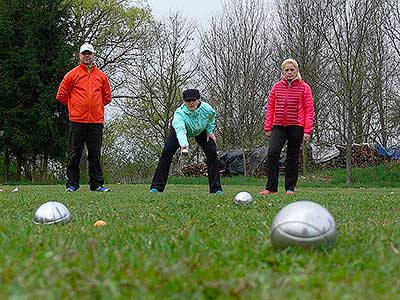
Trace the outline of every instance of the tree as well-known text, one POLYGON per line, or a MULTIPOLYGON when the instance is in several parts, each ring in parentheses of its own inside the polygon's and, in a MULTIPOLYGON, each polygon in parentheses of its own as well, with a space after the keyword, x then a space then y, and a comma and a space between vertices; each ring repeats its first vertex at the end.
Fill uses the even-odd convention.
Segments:
POLYGON ((397 55, 397 60, 400 60, 400 5, 399 1, 395 0, 388 0, 384 1, 386 5, 385 14, 385 19, 384 17, 385 25, 384 23, 385 32, 390 40, 391 44, 397 55))
MULTIPOLYGON (((46 178, 48 159, 53 158, 60 159, 63 155, 66 143, 64 134, 66 126, 65 117, 65 110, 58 106, 55 99, 58 84, 70 65, 70 48, 65 42, 66 27, 61 20, 66 17, 66 10, 62 1, 45 1, 37 0, 23 1, 18 0, 10 2, 0 1, 0 41, 2 45, 0 52, 2 59, 0 69, 0 89, 2 93, 0 100, 0 120, 1 142, 5 156, 5 161, 9 162, 12 156, 16 158, 17 166, 16 180, 21 180, 22 169, 29 180, 36 176, 37 162, 40 162, 41 167, 40 174, 46 178)), ((9 175, 9 170, 6 170, 6 180, 10 180, 9 175)))
POLYGON ((221 15, 213 19, 209 30, 202 36, 202 42, 200 71, 202 82, 209 96, 210 101, 215 107, 218 113, 217 123, 218 133, 221 137, 219 144, 220 148, 227 149, 235 146, 244 149, 258 145, 261 141, 266 98, 273 83, 275 67, 272 67, 270 58, 271 54, 270 26, 266 8, 262 1, 241 1, 235 0, 225 6, 221 15))
POLYGON ((367 66, 367 59, 366 52, 368 40, 370 33, 368 24, 372 22, 378 7, 378 2, 366 0, 362 1, 343 0, 316 2, 311 7, 308 17, 308 21, 319 38, 323 39, 326 46, 327 56, 323 64, 330 69, 330 76, 320 81, 330 91, 330 97, 335 100, 337 112, 336 125, 343 124, 343 127, 336 126, 346 140, 346 158, 347 184, 353 184, 352 163, 352 145, 357 137, 357 128, 364 119, 363 115, 368 104, 365 100, 366 98, 365 82, 367 66))
POLYGON ((77 53, 79 46, 85 42, 92 43, 96 50, 96 63, 98 67, 107 73, 113 90, 118 92, 125 89, 125 77, 122 71, 127 65, 131 64, 139 57, 142 46, 150 33, 150 29, 154 23, 150 10, 147 6, 132 5, 132 1, 126 0, 68 0, 70 3, 70 13, 69 17, 66 21, 68 25, 69 31, 67 38, 68 42, 72 44, 77 53))
POLYGON ((132 63, 123 67, 126 75, 125 80, 128 84, 125 96, 121 96, 117 101, 125 119, 124 123, 129 123, 134 130, 130 131, 132 135, 130 140, 134 140, 139 144, 135 145, 141 149, 147 149, 151 157, 158 156, 161 150, 160 145, 167 137, 174 112, 181 103, 181 92, 188 83, 196 68, 196 62, 190 64, 190 59, 193 55, 191 48, 192 38, 194 31, 194 25, 181 17, 178 13, 174 13, 168 19, 155 25, 147 42, 140 51, 140 56, 132 63))
POLYGON ((398 87, 400 78, 398 70, 400 61, 400 2, 396 0, 386 0, 384 3, 383 17, 382 15, 384 36, 389 40, 389 44, 385 43, 384 49, 387 51, 388 61, 387 67, 390 70, 386 70, 387 74, 388 80, 384 81, 386 97, 389 103, 384 103, 388 107, 388 111, 392 113, 384 116, 386 120, 391 126, 391 127, 388 133, 388 139, 392 144, 399 145, 398 133, 400 129, 400 101, 399 89, 398 87))
POLYGON ((367 52, 370 68, 368 68, 367 81, 370 91, 371 108, 367 117, 363 122, 363 126, 369 128, 369 130, 363 130, 368 134, 364 134, 366 140, 370 136, 385 147, 387 147, 390 140, 397 139, 397 134, 394 125, 393 118, 396 114, 396 100, 394 96, 396 88, 392 86, 394 81, 393 80, 392 72, 387 69, 391 67, 391 62, 396 53, 391 46, 389 36, 385 29, 386 21, 393 18, 387 16, 391 14, 390 1, 385 1, 381 1, 375 12, 369 29, 370 33, 370 37, 367 47, 367 52))

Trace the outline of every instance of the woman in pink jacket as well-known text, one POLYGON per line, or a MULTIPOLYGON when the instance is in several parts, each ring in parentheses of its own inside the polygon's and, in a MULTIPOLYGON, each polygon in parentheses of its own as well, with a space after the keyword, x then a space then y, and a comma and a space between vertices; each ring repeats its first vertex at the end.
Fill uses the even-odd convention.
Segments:
POLYGON ((279 162, 280 154, 285 143, 287 140, 287 150, 285 172, 285 189, 287 194, 294 194, 294 191, 298 177, 298 169, 300 149, 302 142, 306 142, 310 140, 311 134, 313 129, 314 115, 314 107, 312 93, 309 85, 302 80, 298 68, 298 63, 293 59, 285 59, 281 65, 282 71, 282 79, 274 84, 270 92, 268 99, 264 129, 266 136, 270 138, 267 166, 268 170, 268 178, 265 190, 259 194, 266 195, 277 193, 278 187, 279 162))

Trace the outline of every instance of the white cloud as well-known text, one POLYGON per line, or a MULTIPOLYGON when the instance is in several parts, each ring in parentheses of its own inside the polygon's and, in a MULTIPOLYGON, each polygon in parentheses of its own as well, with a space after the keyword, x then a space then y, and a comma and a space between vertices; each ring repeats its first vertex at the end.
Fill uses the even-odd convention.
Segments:
POLYGON ((202 1, 194 0, 148 0, 148 2, 153 11, 154 15, 158 18, 163 18, 169 16, 173 12, 177 11, 181 12, 183 16, 194 20, 204 28, 207 27, 212 17, 222 11, 223 4, 223 0, 200 0, 202 1))

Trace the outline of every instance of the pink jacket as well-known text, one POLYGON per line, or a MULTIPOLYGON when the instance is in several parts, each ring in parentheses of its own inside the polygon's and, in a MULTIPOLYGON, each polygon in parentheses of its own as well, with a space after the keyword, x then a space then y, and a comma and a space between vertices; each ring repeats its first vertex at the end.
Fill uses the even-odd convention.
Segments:
POLYGON ((287 126, 292 125, 296 125, 304 127, 304 133, 311 134, 313 130, 314 116, 314 106, 312 94, 310 86, 306 82, 296 79, 289 84, 284 78, 274 84, 269 95, 268 100, 264 127, 264 131, 271 131, 274 125, 287 126))

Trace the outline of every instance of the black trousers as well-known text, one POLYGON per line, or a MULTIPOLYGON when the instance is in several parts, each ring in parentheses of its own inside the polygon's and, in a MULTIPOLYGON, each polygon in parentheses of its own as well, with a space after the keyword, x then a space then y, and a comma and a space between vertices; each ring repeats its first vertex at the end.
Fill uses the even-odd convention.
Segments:
POLYGON ((285 190, 290 190, 294 191, 298 177, 298 171, 300 148, 302 143, 304 127, 299 126, 274 126, 272 130, 272 134, 269 145, 267 165, 268 171, 268 178, 266 186, 266 189, 272 192, 276 192, 278 189, 279 163, 280 154, 285 143, 287 140, 287 150, 285 170, 285 190))
MULTIPOLYGON (((151 184, 151 188, 154 188, 161 192, 164 191, 166 185, 173 156, 178 148, 180 148, 178 140, 174 128, 171 128, 156 169, 156 171, 151 184)), ((205 130, 194 139, 201 146, 206 156, 207 160, 209 188, 210 193, 214 193, 219 190, 222 190, 221 186, 219 170, 219 166, 215 142, 211 138, 207 143, 207 135, 205 130)))
POLYGON ((74 185, 77 188, 79 188, 80 171, 79 166, 84 146, 85 143, 88 151, 89 186, 92 191, 104 184, 104 180, 100 161, 103 130, 103 124, 99 123, 84 123, 70 122, 69 133, 69 147, 68 152, 67 175, 67 181, 66 186, 74 185))

